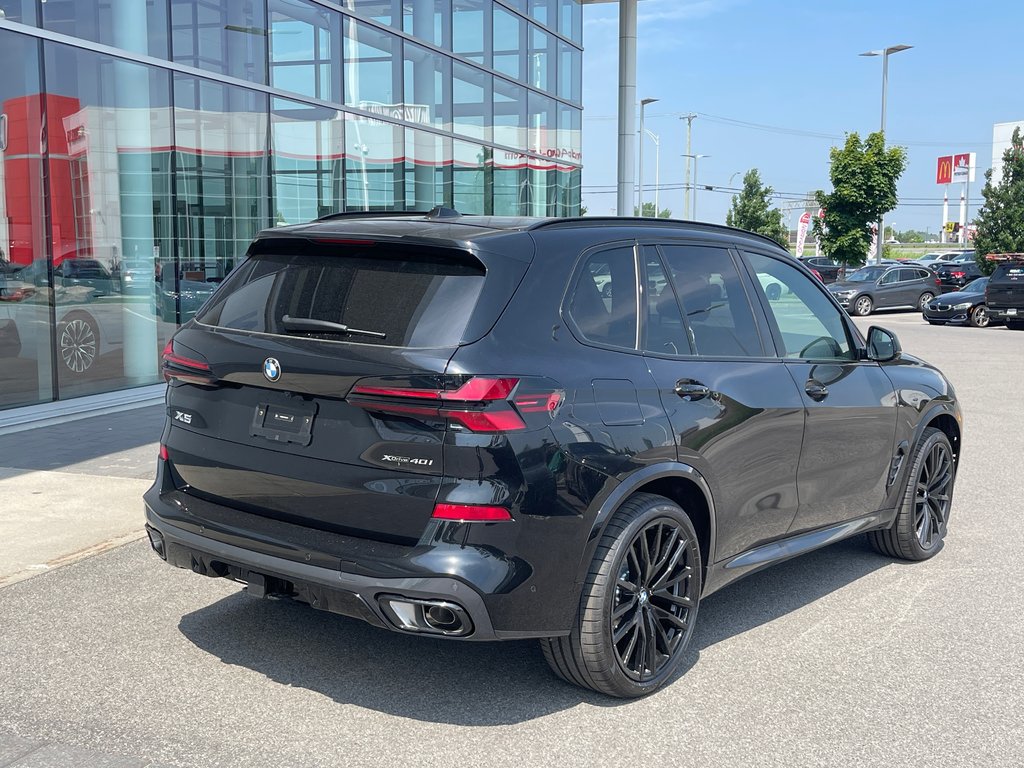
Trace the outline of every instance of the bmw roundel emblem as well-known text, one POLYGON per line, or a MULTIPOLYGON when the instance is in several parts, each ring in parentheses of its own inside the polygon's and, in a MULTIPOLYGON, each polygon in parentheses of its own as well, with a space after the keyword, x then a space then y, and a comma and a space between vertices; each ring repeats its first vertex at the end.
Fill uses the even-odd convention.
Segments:
POLYGON ((264 361, 263 368, 263 374, 270 382, 275 382, 281 378, 282 370, 280 363, 276 358, 269 357, 264 361))

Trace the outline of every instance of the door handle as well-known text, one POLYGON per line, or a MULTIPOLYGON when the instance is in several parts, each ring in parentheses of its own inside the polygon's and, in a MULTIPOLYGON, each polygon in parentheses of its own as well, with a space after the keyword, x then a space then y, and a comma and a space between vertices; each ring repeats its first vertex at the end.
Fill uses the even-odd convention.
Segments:
POLYGON ((711 391, 708 387, 697 381, 689 379, 681 379, 676 382, 674 390, 678 396, 687 401, 694 401, 702 399, 710 395, 711 391))
POLYGON ((829 393, 826 386, 814 379, 807 380, 805 387, 805 391, 810 398, 819 402, 825 399, 829 393))

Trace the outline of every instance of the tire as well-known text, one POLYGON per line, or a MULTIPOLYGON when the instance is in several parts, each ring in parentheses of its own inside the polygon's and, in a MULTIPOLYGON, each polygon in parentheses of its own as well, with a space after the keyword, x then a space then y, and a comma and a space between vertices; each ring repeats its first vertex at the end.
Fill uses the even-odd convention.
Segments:
POLYGON ((860 295, 851 304, 854 315, 863 317, 864 316, 870 315, 874 308, 872 298, 867 295, 860 295))
POLYGON ((1024 322, 1020 321, 1011 321, 1007 320, 1006 323, 1006 327, 1011 330, 1024 330, 1024 322))
POLYGON ((766 291, 766 297, 771 301, 776 301, 780 299, 782 291, 781 286, 778 284, 772 283, 767 286, 766 291))
POLYGON ((83 376, 89 371, 98 356, 100 347, 100 335, 97 323, 91 315, 83 311, 73 311, 64 316, 57 325, 57 344, 60 360, 65 372, 73 376, 83 376))
POLYGON ((990 318, 987 312, 987 308, 985 304, 979 304, 971 310, 968 320, 970 325, 979 328, 987 328, 990 324, 990 318))
POLYGON ((697 617, 702 577, 700 547, 694 527, 686 513, 676 503, 657 495, 641 493, 628 498, 609 521, 600 540, 582 590, 578 612, 570 635, 540 640, 546 660, 556 674, 570 683, 614 697, 633 698, 650 694, 670 679, 677 669, 692 635, 697 617))
POLYGON ((873 531, 868 534, 869 540, 876 551, 891 557, 914 561, 928 560, 941 549, 948 523, 956 472, 952 448, 946 435, 938 429, 926 428, 914 453, 895 521, 889 528, 873 531), (923 497, 918 495, 924 485, 923 497))
POLYGON ((925 292, 920 295, 918 305, 918 309, 923 312, 924 308, 934 299, 934 294, 929 292, 925 292))

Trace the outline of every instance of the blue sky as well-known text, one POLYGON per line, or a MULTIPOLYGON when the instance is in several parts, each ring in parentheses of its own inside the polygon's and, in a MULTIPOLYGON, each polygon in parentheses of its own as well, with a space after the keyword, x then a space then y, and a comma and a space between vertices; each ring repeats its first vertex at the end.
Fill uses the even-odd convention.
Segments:
MULTIPOLYGON (((944 0, 788 0, 639 0, 638 97, 660 98, 646 109, 646 127, 661 137, 661 204, 680 216, 683 206, 685 123, 678 116, 690 111, 703 115, 693 122, 693 152, 711 156, 699 162, 699 184, 738 186, 745 170, 757 166, 764 181, 780 192, 800 193, 828 187, 828 152, 849 130, 865 134, 879 128, 881 100, 881 58, 859 58, 860 52, 903 43, 915 48, 889 56, 887 140, 907 147, 909 162, 898 188, 902 204, 885 218, 899 229, 939 229, 943 188, 934 184, 936 157, 969 150, 977 153, 978 179, 971 187, 971 213, 977 210, 984 173, 992 164, 992 123, 1024 119, 1024 4, 1010 0, 955 3, 944 0), (779 131, 735 125, 720 118, 786 129, 779 131)), ((583 201, 591 214, 611 214, 615 208, 618 4, 585 5, 584 49, 583 201)), ((731 198, 728 194, 700 190, 697 218, 722 223, 731 198)), ((645 146, 644 186, 654 183, 655 146, 649 139, 645 146)), ((951 185, 950 219, 958 218, 960 185, 951 185)), ((793 227, 798 213, 786 217, 793 227)))

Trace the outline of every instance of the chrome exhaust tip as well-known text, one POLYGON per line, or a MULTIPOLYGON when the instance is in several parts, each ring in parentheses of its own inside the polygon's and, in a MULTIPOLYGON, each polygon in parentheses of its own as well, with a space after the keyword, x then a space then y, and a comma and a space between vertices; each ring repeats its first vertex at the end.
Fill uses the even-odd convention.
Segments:
POLYGON ((459 605, 448 601, 415 599, 394 595, 383 595, 378 598, 378 602, 385 616, 399 629, 406 631, 456 637, 463 637, 473 632, 473 625, 466 611, 459 605))

